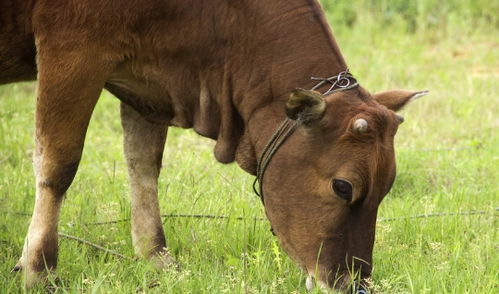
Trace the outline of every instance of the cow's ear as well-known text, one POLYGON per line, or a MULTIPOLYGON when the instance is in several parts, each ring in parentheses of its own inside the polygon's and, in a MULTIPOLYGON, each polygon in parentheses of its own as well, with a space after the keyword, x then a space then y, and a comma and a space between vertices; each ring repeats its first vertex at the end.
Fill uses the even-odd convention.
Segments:
POLYGON ((374 99, 379 103, 394 111, 398 111, 406 105, 414 100, 426 95, 430 92, 426 90, 424 91, 393 90, 377 93, 373 95, 374 99))
POLYGON ((323 117, 326 108, 326 104, 323 96, 319 93, 315 91, 309 90, 299 89, 295 89, 291 94, 289 99, 286 104, 285 110, 288 117, 293 120, 297 120, 306 125, 310 125, 318 121, 323 117))

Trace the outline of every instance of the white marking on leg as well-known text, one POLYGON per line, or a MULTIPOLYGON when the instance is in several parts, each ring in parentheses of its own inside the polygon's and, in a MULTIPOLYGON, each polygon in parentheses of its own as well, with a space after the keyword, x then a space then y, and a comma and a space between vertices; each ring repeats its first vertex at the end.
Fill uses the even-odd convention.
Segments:
POLYGON ((157 181, 160 171, 161 160, 166 136, 166 127, 149 123, 136 112, 128 106, 122 104, 121 113, 124 132, 124 146, 128 167, 130 186, 132 213, 132 239, 135 251, 137 255, 150 259, 157 267, 162 268, 173 261, 165 248, 166 244, 163 231, 157 194, 157 181))

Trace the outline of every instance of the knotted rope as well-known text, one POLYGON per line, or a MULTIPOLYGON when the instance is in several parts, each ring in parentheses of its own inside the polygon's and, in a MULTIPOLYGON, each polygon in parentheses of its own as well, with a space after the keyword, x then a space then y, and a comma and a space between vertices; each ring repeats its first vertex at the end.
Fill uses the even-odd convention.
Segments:
POLYGON ((311 77, 311 79, 315 81, 319 81, 319 83, 314 86, 311 90, 316 90, 326 84, 331 84, 330 88, 322 94, 325 96, 338 91, 346 90, 351 89, 359 85, 354 77, 350 74, 348 69, 338 74, 338 75, 327 78, 311 77))

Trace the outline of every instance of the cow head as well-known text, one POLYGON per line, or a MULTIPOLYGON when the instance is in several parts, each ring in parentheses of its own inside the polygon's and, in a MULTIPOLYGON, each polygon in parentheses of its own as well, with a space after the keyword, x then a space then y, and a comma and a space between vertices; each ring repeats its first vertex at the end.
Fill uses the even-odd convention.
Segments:
POLYGON ((372 95, 360 87, 324 96, 317 92, 299 89, 292 93, 286 105, 287 118, 299 121, 298 127, 275 154, 266 171, 264 188, 265 196, 265 209, 274 231, 285 251, 312 277, 316 278, 319 284, 344 289, 350 286, 354 274, 361 278, 369 277, 371 270, 376 218, 378 206, 393 184, 396 175, 394 145, 394 137, 403 118, 395 112, 412 100, 427 92, 390 91, 372 95))

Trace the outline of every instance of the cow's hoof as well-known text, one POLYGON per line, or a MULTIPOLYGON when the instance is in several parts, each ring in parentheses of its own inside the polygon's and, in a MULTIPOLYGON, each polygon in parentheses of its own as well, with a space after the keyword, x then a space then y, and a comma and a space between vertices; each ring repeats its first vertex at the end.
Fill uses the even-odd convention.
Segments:
POLYGON ((305 283, 307 291, 310 292, 315 289, 316 285, 318 286, 320 292, 323 293, 329 293, 329 289, 328 288, 324 283, 320 281, 316 281, 314 277, 310 275, 307 278, 305 283))
POLYGON ((167 250, 164 250, 160 252, 155 254, 149 258, 149 260, 156 269, 161 270, 173 270, 180 271, 181 269, 179 263, 171 256, 167 250))
POLYGON ((47 285, 48 278, 50 273, 53 273, 53 271, 41 270, 43 271, 35 271, 25 266, 21 260, 12 268, 11 272, 22 272, 23 284, 26 290, 32 289, 39 286, 43 287, 47 285))
POLYGON ((24 259, 25 258, 21 257, 16 264, 12 269, 11 271, 12 273, 17 272, 19 272, 23 270, 24 268, 24 259))
POLYGON ((11 272, 18 272, 22 270, 22 266, 20 264, 16 264, 12 269, 11 272))
POLYGON ((24 269, 23 271, 24 283, 24 287, 27 289, 31 289, 38 286, 44 287, 47 283, 48 279, 48 275, 46 271, 39 272, 31 271, 24 269))

